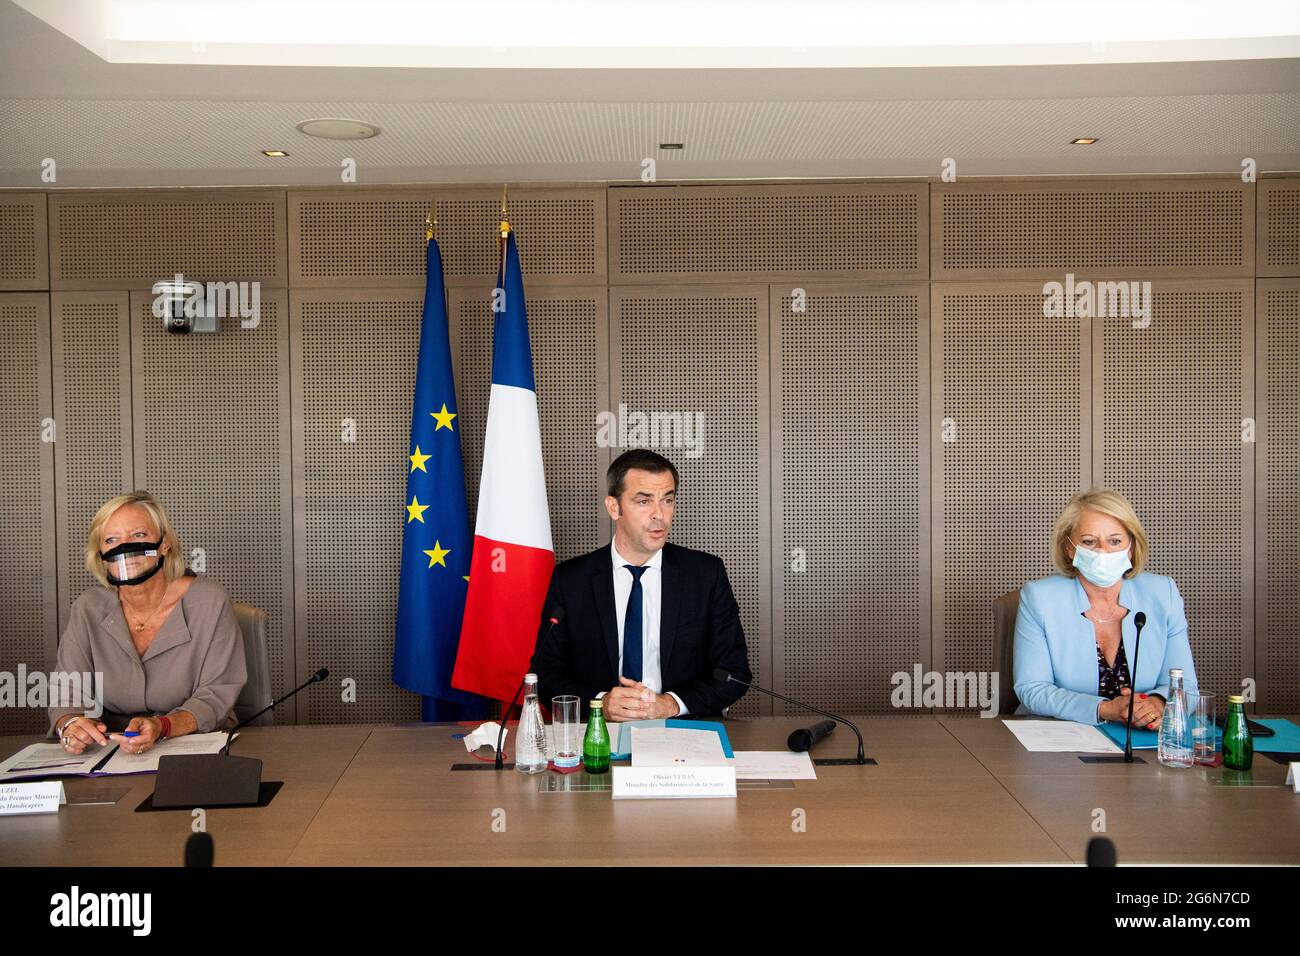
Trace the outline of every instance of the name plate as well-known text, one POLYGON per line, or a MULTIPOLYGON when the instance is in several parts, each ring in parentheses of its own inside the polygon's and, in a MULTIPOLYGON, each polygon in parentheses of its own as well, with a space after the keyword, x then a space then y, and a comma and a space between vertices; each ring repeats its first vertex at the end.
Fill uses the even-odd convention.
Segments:
POLYGON ((27 782, 0 784, 0 815, 20 815, 58 812, 60 805, 67 803, 62 781, 49 781, 27 782))
POLYGON ((613 770, 613 799, 663 798, 736 798, 736 778, 734 766, 657 767, 615 766, 613 770))
POLYGON ((1300 762, 1290 762, 1289 765, 1285 782, 1293 787, 1293 792, 1300 793, 1300 762))

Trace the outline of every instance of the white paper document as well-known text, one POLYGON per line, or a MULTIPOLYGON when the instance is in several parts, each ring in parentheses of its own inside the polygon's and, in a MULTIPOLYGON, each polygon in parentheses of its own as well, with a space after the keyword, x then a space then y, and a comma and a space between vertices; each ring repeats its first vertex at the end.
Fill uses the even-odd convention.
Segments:
POLYGON ((90 772, 93 768, 109 751, 94 744, 79 756, 67 754, 60 743, 35 743, 24 748, 0 763, 0 780, 43 775, 51 776, 85 774, 90 772))
POLYGON ((611 743, 611 753, 625 755, 631 751, 631 730, 638 727, 655 727, 664 728, 667 724, 666 718, 656 720, 608 722, 607 727, 611 743))
POLYGON ((141 754, 127 754, 112 740, 106 748, 91 744, 81 755, 69 755, 59 743, 33 743, 0 763, 0 782, 16 779, 96 774, 101 775, 157 772, 159 757, 169 754, 207 754, 219 752, 226 742, 227 731, 202 734, 194 734, 163 740, 141 754), (106 761, 98 771, 93 770, 101 761, 106 761))
POLYGON ((630 730, 632 737, 632 767, 675 767, 731 766, 721 747, 721 740, 718 734, 689 729, 634 727, 630 730))
POLYGON ((816 780, 815 768, 809 753, 805 752, 779 751, 754 751, 750 752, 736 751, 734 761, 737 779, 816 780))
POLYGON ((1027 751, 1035 752, 1108 753, 1122 753, 1122 749, 1096 727, 1072 721, 1044 720, 1003 720, 1004 726, 1014 734, 1027 751))
POLYGON ((124 774, 157 772, 160 757, 171 755, 194 754, 216 754, 225 746, 228 732, 220 731, 202 734, 191 734, 163 740, 142 753, 136 754, 128 753, 119 748, 100 771, 106 774, 124 774))

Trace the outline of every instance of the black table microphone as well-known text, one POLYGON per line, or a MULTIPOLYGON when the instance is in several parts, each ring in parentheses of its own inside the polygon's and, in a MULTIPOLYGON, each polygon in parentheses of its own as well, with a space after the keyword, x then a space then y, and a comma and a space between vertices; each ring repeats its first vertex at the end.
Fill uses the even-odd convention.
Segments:
POLYGON ((1146 622, 1145 612, 1139 611, 1135 614, 1134 621, 1136 631, 1134 655, 1130 673, 1130 689, 1128 715, 1126 723, 1126 740, 1124 758, 1125 763, 1132 763, 1134 759, 1132 747, 1132 722, 1136 692, 1136 682, 1138 670, 1138 657, 1140 650, 1140 636, 1146 622))
POLYGON ((212 836, 206 832, 195 832, 189 837, 186 843, 184 853, 184 866, 188 868, 204 868, 213 866, 214 854, 214 845, 212 836))
POLYGON ((714 670, 714 679, 724 683, 734 682, 789 703, 850 727, 856 735, 858 742, 858 747, 856 763, 862 765, 867 764, 862 736, 859 730, 853 723, 842 717, 826 712, 807 704, 782 695, 769 689, 740 680, 727 671, 719 668, 714 670))
POLYGON ((794 752, 807 752, 817 743, 832 733, 836 725, 835 720, 826 720, 816 724, 810 728, 803 728, 793 731, 787 741, 788 748, 794 752))
POLYGON ((1089 841, 1086 851, 1086 866, 1091 867, 1115 867, 1117 863, 1117 852, 1114 844, 1109 838, 1102 836, 1096 836, 1089 841))

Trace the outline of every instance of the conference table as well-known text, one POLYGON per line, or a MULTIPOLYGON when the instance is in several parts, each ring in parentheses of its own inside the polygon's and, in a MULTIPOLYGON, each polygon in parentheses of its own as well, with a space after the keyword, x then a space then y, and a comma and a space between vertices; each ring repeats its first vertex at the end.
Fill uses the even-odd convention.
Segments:
MULTIPOLYGON (((263 780, 283 781, 283 787, 265 808, 204 810, 202 823, 215 842, 217 865, 389 865, 1070 864, 1083 862, 1087 842, 1103 824, 1123 863, 1300 864, 1300 799, 1285 782, 1286 766, 1257 753, 1251 772, 1237 773, 1215 767, 1165 768, 1151 751, 1138 751, 1144 763, 1089 763, 1075 754, 1028 752, 1000 720, 961 715, 855 716, 874 764, 818 767, 816 781, 739 781, 736 799, 613 800, 607 776, 503 773, 467 751, 460 737, 474 725, 438 724, 280 726, 245 728, 231 752, 264 760, 263 780)), ((28 866, 178 865, 196 817, 190 810, 136 812, 153 790, 153 775, 66 779, 69 803, 56 814, 0 818, 0 864, 28 866)), ((808 720, 784 716, 725 721, 734 750, 783 750, 788 734, 808 720)), ((817 758, 855 756, 856 740, 842 726, 813 751, 817 758)), ((0 737, 0 754, 9 755, 36 737, 0 737)))

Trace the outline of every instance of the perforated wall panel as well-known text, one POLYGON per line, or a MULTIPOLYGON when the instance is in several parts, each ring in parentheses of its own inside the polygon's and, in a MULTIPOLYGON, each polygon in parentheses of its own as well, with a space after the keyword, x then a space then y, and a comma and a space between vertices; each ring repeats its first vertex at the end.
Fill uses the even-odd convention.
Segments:
MULTIPOLYGON (((290 250, 294 285, 327 287, 354 286, 360 281, 368 287, 419 286, 424 282, 425 259, 422 241, 425 218, 436 201, 437 227, 447 285, 492 283, 497 270, 497 241, 501 196, 500 189, 444 189, 433 187, 415 190, 333 191, 292 191, 289 195, 290 250)), ((519 244, 522 270, 530 286, 604 284, 606 271, 604 188, 590 189, 514 189, 508 196, 509 216, 519 244)))
MULTIPOLYGON (((1263 709, 1300 709, 1300 570, 1295 553, 1300 534, 1300 358, 1300 181, 1293 176, 1250 184, 1224 179, 512 187, 509 202, 526 276, 556 553, 561 560, 609 540, 599 501, 605 466, 622 448, 596 447, 594 413, 619 410, 705 412, 703 455, 667 447, 684 480, 673 540, 722 555, 740 602, 756 679, 849 710, 887 710, 890 674, 919 661, 937 670, 984 670, 990 665, 992 599, 1051 570, 1047 533, 1067 498, 1096 478, 1130 494, 1153 537, 1152 569, 1174 575, 1185 596, 1202 681, 1220 690, 1257 675, 1263 709), (1102 276, 1154 280, 1158 295, 1152 328, 1042 317, 1042 281, 1102 276), (822 576, 820 557, 858 540, 870 587, 822 576), (1240 447, 1241 419, 1258 414, 1258 463, 1240 447), (793 285, 810 290, 809 312, 791 311, 793 285), (806 548, 808 571, 791 569, 793 548, 806 548), (832 511, 853 487, 854 509, 832 511)), ((357 682, 357 703, 343 703, 336 679, 303 695, 279 719, 354 722, 417 719, 420 703, 390 680, 411 393, 424 277, 423 219, 435 197, 447 276, 471 512, 476 504, 490 349, 486 293, 496 268, 498 186, 11 192, 0 197, 0 309, 9 326, 9 416, 0 434, 13 492, 5 526, 46 564, 43 578, 25 561, 8 569, 17 608, 0 627, 0 669, 51 659, 63 613, 90 581, 81 566, 85 529, 98 504, 121 489, 146 484, 171 507, 187 548, 205 546, 209 573, 271 614, 274 687, 284 689, 322 665, 357 682), (178 271, 195 280, 262 280, 265 329, 170 341, 147 310, 148 288, 178 271), (59 441, 35 449, 24 421, 55 418, 59 441), (343 419, 356 421, 356 443, 342 441, 343 419)), ((750 694, 733 713, 770 713, 773 704, 750 694)), ((31 728, 0 708, 0 728, 31 728)))
POLYGON ((1061 280, 1065 271, 1140 271, 1147 276, 1248 276, 1254 267, 1253 191, 1238 180, 1181 182, 1161 181, 1030 183, 957 183, 932 185, 932 226, 931 277, 935 279, 1039 277, 1061 280))
POLYGON ((1259 253, 1256 276, 1300 276, 1300 179, 1271 179, 1258 182, 1259 213, 1257 217, 1259 253))
POLYGON ((294 483, 303 499, 303 524, 298 536, 299 681, 321 666, 330 668, 332 679, 308 689, 307 719, 314 723, 418 720, 419 697, 392 684, 391 673, 408 460, 411 410, 423 292, 295 292, 293 304, 295 374, 300 376, 301 426, 294 440, 300 445, 294 483), (355 703, 342 702, 338 681, 349 677, 357 682, 355 703), (345 418, 355 423, 355 442, 344 441, 345 418))
POLYGON ((1239 693, 1243 676, 1243 640, 1250 611, 1251 564, 1245 560, 1243 537, 1249 505, 1244 469, 1249 446, 1242 442, 1242 418, 1251 413, 1243 383, 1246 321, 1253 323, 1253 283, 1165 283, 1155 283, 1150 327, 1134 328, 1129 318, 1100 319, 1101 439, 1100 482, 1121 491, 1132 502, 1152 544, 1147 569, 1173 577, 1184 599, 1194 660, 1200 684, 1215 694, 1239 693))
MULTIPOLYGON (((673 461, 679 472, 680 488, 670 540, 679 544, 713 553, 723 558, 740 610, 754 682, 764 684, 770 658, 769 388, 767 367, 768 299, 767 287, 697 287, 662 290, 630 288, 613 291, 612 393, 615 407, 625 403, 628 412, 703 414, 704 434, 697 458, 686 456, 694 449, 669 447, 661 430, 658 451, 673 461)), ((731 709, 732 715, 747 716, 772 712, 756 692, 750 692, 731 709)))
POLYGON ((1086 330, 1079 318, 1045 318, 1040 284, 936 285, 932 299, 935 316, 934 371, 939 383, 933 427, 936 486, 936 613, 935 669, 943 671, 989 671, 992 665, 992 603, 1002 594, 1054 572, 1049 550, 1052 525, 1071 495, 1088 483, 1087 422, 1082 399, 1088 390, 1086 330))
POLYGON ((925 436, 929 402, 924 344, 928 342, 928 286, 922 284, 892 287, 806 287, 806 300, 796 300, 790 287, 772 286, 774 414, 774 596, 773 658, 777 690, 825 709, 846 713, 890 712, 891 675, 930 658, 928 498, 922 498, 923 462, 929 462, 925 436))
POLYGON ((1262 346, 1259 356, 1263 464, 1258 476, 1260 491, 1256 540, 1262 588, 1257 613, 1265 643, 1257 648, 1261 710, 1276 713, 1300 712, 1300 279, 1263 280, 1259 283, 1257 307, 1262 346))
MULTIPOLYGON (((537 389, 550 521, 557 562, 589 552, 608 539, 603 501, 603 474, 608 465, 608 450, 596 446, 596 414, 608 406, 608 340, 607 303, 603 292, 553 289, 544 291, 526 290, 528 319, 537 389)), ((451 293, 452 321, 457 330, 456 363, 462 442, 471 527, 476 513, 491 376, 492 349, 490 287, 457 290, 451 293)))
POLYGON ((191 568, 221 583, 234 601, 252 605, 266 611, 268 655, 274 696, 292 687, 285 675, 293 673, 285 636, 292 634, 292 566, 287 293, 263 290, 256 327, 244 328, 239 318, 222 318, 217 334, 168 334, 151 310, 151 295, 133 295, 133 338, 137 375, 134 383, 136 480, 166 506, 191 568))
POLYGON ((0 290, 49 289, 46 197, 42 193, 0 193, 0 290))
POLYGON ((49 198, 52 246, 55 252, 51 270, 51 289, 148 289, 159 280, 172 279, 177 272, 198 281, 255 281, 281 287, 286 284, 283 191, 242 190, 229 192, 52 193, 49 198))
MULTIPOLYGON (((5 577, 5 612, 0 618, 0 669, 17 683, 20 666, 30 672, 52 668, 55 637, 52 482, 52 445, 43 440, 43 420, 51 416, 50 383, 50 351, 48 297, 43 294, 0 294, 0 316, 6 335, 5 349, 0 350, 0 372, 5 380, 6 412, 0 419, 0 454, 4 463, 5 494, 0 497, 0 525, 5 529, 8 546, 0 559, 0 573, 5 577)), ((0 706, 0 734, 37 733, 48 729, 47 715, 43 708, 0 706)))
POLYGON ((111 497, 134 487, 131 441, 129 296, 124 292, 57 292, 52 294, 54 350, 60 360, 54 366, 54 405, 60 432, 56 450, 56 471, 59 565, 59 614, 61 635, 71 603, 86 589, 100 586, 83 567, 89 525, 99 507, 111 497))
POLYGON ((611 283, 675 282, 694 279, 771 282, 782 278, 926 278, 927 185, 802 184, 765 186, 651 186, 611 187, 611 283))

